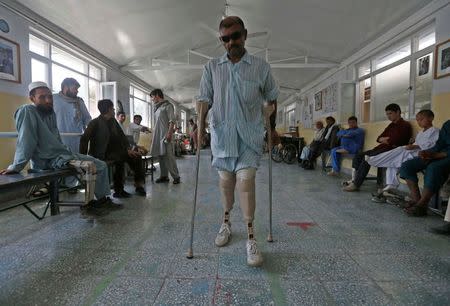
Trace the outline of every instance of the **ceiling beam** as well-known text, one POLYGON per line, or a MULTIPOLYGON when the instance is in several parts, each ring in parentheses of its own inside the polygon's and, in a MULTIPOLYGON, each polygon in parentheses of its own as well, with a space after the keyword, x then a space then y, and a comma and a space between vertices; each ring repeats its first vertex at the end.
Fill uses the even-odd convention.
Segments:
POLYGON ((205 58, 209 60, 213 58, 213 57, 207 55, 199 52, 198 51, 190 50, 189 48, 188 52, 192 54, 197 55, 197 56, 205 58))
MULTIPOLYGON (((175 65, 163 65, 159 66, 145 65, 129 65, 122 67, 123 71, 149 71, 172 70, 187 70, 191 69, 192 70, 203 69, 204 65, 202 64, 195 65, 193 64, 177 64, 175 65)), ((289 63, 285 64, 281 63, 274 63, 276 64, 271 64, 271 68, 280 69, 318 69, 331 68, 336 67, 336 64, 320 63, 289 63)))

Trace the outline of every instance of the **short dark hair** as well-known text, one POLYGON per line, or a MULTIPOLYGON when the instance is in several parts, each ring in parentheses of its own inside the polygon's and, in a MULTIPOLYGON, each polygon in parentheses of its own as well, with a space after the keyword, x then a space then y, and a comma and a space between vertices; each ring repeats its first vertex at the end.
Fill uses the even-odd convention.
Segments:
POLYGON ((75 86, 80 87, 80 86, 79 82, 76 79, 72 78, 66 78, 62 81, 61 85, 61 89, 62 91, 64 87, 68 87, 75 86))
POLYGON ((124 111, 118 111, 116 114, 117 116, 122 115, 126 115, 124 111))
POLYGON ((417 115, 419 115, 419 114, 424 116, 428 118, 434 118, 434 113, 430 110, 422 110, 418 112, 417 115))
POLYGON ((164 99, 164 95, 161 89, 154 89, 154 90, 150 92, 150 96, 157 96, 161 98, 162 99, 164 99))
POLYGON ((348 119, 348 121, 356 121, 357 122, 358 121, 356 116, 350 116, 348 119))
POLYGON ((395 103, 392 103, 390 104, 385 107, 385 111, 401 112, 401 109, 399 105, 395 103))
POLYGON ((325 120, 329 121, 328 120, 335 122, 336 122, 335 118, 331 116, 328 116, 328 118, 327 116, 325 120))
POLYGON ((115 107, 114 106, 113 102, 109 99, 103 99, 98 101, 98 108, 100 112, 102 115, 107 113, 111 108, 111 107, 115 107))
POLYGON ((229 28, 234 25, 237 24, 241 26, 243 30, 244 29, 245 29, 244 23, 240 17, 236 16, 229 16, 223 19, 222 20, 219 25, 219 30, 223 29, 224 28, 229 28))
POLYGON ((133 118, 135 118, 133 119, 140 118, 142 121, 142 116, 138 114, 137 114, 136 115, 135 114, 133 118))

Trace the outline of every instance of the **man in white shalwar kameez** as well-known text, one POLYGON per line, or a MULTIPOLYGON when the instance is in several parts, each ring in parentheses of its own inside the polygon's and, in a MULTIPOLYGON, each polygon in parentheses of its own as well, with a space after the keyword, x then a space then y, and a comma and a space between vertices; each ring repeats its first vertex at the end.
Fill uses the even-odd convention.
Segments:
POLYGON ((399 181, 397 177, 397 173, 402 163, 413 158, 418 156, 418 152, 422 150, 426 150, 434 146, 439 136, 439 129, 433 126, 432 122, 434 118, 434 113, 430 110, 421 110, 416 116, 416 120, 418 124, 423 130, 418 133, 414 143, 409 145, 398 147, 392 150, 373 156, 368 157, 367 161, 371 166, 388 168, 386 170, 386 186, 382 191, 387 191, 398 188, 399 184, 399 181))

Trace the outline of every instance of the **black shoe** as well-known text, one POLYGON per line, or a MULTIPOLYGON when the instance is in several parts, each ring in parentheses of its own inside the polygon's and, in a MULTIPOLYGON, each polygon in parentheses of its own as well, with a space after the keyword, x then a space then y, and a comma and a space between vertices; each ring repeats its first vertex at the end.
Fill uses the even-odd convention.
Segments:
POLYGON ((100 204, 101 207, 110 210, 118 210, 123 208, 123 206, 124 205, 115 203, 109 198, 104 197, 104 198, 97 200, 100 201, 101 201, 100 204))
POLYGON ((157 179, 156 178, 155 183, 163 183, 168 182, 170 181, 168 177, 161 177, 157 179))
POLYGON ((122 190, 120 191, 114 192, 113 197, 118 198, 130 198, 132 195, 124 190, 122 190))
POLYGON ((146 192, 144 188, 145 187, 139 186, 141 187, 136 187, 135 191, 137 195, 142 196, 146 196, 146 192))
POLYGON ((91 200, 88 204, 81 207, 82 214, 98 216, 103 216, 108 214, 109 212, 102 208, 101 206, 102 204, 97 200, 91 200))
POLYGON ((434 233, 444 235, 450 235, 450 224, 449 222, 445 222, 447 223, 442 226, 436 227, 431 228, 430 230, 434 233))
POLYGON ((177 177, 179 178, 175 178, 173 181, 173 184, 179 184, 180 182, 180 177, 177 177))

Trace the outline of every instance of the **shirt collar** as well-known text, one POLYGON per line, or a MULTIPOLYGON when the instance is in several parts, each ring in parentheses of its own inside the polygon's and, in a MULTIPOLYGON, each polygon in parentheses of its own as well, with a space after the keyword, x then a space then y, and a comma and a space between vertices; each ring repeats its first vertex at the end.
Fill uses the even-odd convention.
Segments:
MULTIPOLYGON (((241 59, 241 61, 243 61, 251 65, 252 64, 252 60, 247 50, 246 49, 245 53, 241 59)), ((219 58, 219 64, 222 64, 226 62, 229 62, 229 59, 226 52, 219 58)))

